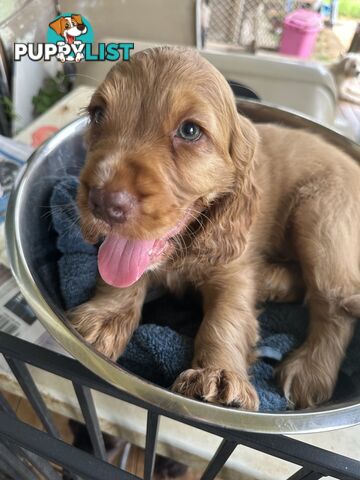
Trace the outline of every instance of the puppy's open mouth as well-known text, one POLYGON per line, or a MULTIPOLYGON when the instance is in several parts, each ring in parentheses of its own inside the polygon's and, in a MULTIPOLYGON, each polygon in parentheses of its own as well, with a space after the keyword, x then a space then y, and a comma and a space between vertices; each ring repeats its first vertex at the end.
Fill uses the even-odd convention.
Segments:
POLYGON ((75 40, 75 37, 69 34, 67 34, 66 39, 67 39, 67 43, 69 44, 73 44, 75 40))
POLYGON ((163 237, 152 240, 132 240, 124 238, 114 234, 108 235, 100 247, 98 254, 98 267, 100 275, 107 284, 120 288, 128 287, 137 281, 148 268, 151 265, 156 262, 163 253, 167 250, 170 245, 170 240, 182 231, 187 224, 191 216, 189 209, 178 223, 178 224, 169 231, 163 237))

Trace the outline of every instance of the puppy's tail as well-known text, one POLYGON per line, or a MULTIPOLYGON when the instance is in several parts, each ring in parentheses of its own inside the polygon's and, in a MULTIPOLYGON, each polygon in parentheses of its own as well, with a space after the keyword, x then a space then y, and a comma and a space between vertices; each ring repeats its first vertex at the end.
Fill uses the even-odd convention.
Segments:
POLYGON ((360 318, 360 294, 355 294, 341 301, 340 306, 343 309, 352 316, 360 318))

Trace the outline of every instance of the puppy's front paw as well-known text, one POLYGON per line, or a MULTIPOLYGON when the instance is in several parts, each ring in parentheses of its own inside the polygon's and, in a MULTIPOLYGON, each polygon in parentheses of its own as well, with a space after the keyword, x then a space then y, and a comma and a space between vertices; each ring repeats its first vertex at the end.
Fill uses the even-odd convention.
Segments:
POLYGON ((173 391, 192 398, 199 399, 209 402, 251 410, 258 410, 259 406, 259 400, 255 389, 247 379, 242 378, 234 372, 222 369, 206 368, 198 369, 190 369, 182 372, 176 380, 172 388, 173 391))
POLYGON ((300 348, 288 357, 277 369, 277 377, 287 399, 296 408, 309 408, 325 402, 331 398, 334 389, 336 378, 336 374, 327 370, 326 368, 322 368, 321 364, 312 360, 312 354, 304 348, 300 348))
POLYGON ((65 57, 64 53, 59 53, 56 57, 63 63, 65 62, 65 57))
POLYGON ((127 324, 126 319, 123 319, 113 312, 100 311, 89 302, 81 305, 68 312, 68 317, 74 327, 84 339, 100 352, 111 359, 116 360, 124 350, 128 341, 129 337, 126 327, 127 324))

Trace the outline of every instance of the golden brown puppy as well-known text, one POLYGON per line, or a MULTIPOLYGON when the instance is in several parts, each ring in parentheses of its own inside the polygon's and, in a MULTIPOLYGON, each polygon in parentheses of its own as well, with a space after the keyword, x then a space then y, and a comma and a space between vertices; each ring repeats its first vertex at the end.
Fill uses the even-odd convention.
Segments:
POLYGON ((84 338, 107 356, 116 359, 123 351, 140 319, 142 304, 149 284, 159 283, 176 292, 189 283, 202 292, 204 317, 196 338, 192 369, 183 372, 174 384, 174 390, 185 395, 216 403, 258 409, 258 397, 248 378, 249 363, 253 360, 258 331, 255 303, 266 298, 282 301, 297 299, 306 290, 311 318, 307 341, 280 366, 279 377, 286 395, 299 407, 307 407, 329 399, 360 309, 360 168, 351 158, 312 134, 271 125, 254 125, 237 112, 232 92, 222 75, 197 53, 186 49, 154 48, 134 55, 130 62, 117 63, 94 94, 89 107, 91 122, 88 135, 88 154, 82 173, 78 199, 84 236, 92 243, 105 238, 99 252, 99 271, 106 283, 100 281, 94 298, 71 312, 71 320, 84 338))

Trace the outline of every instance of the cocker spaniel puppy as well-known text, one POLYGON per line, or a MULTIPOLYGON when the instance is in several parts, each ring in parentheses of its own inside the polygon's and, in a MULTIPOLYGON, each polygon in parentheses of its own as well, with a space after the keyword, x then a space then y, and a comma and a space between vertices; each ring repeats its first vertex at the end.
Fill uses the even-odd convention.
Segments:
POLYGON ((279 380, 287 396, 299 408, 312 406, 330 399, 360 308, 360 169, 357 163, 339 150, 311 133, 272 125, 255 125, 237 112, 232 92, 223 76, 196 52, 188 49, 161 47, 134 54, 131 61, 116 64, 94 94, 89 107, 88 155, 82 171, 78 199, 84 236, 90 242, 103 241, 97 256, 101 278, 94 298, 70 312, 71 321, 83 337, 106 356, 116 359, 124 350, 134 330, 139 324, 142 306, 149 285, 160 284, 177 293, 190 284, 200 291, 203 297, 204 317, 196 338, 192 368, 182 373, 173 386, 174 391, 210 402, 256 410, 259 402, 248 375, 249 364, 254 360, 258 331, 256 303, 263 300, 285 301, 299 299, 306 293, 311 319, 306 342, 283 362, 278 371, 279 380))

